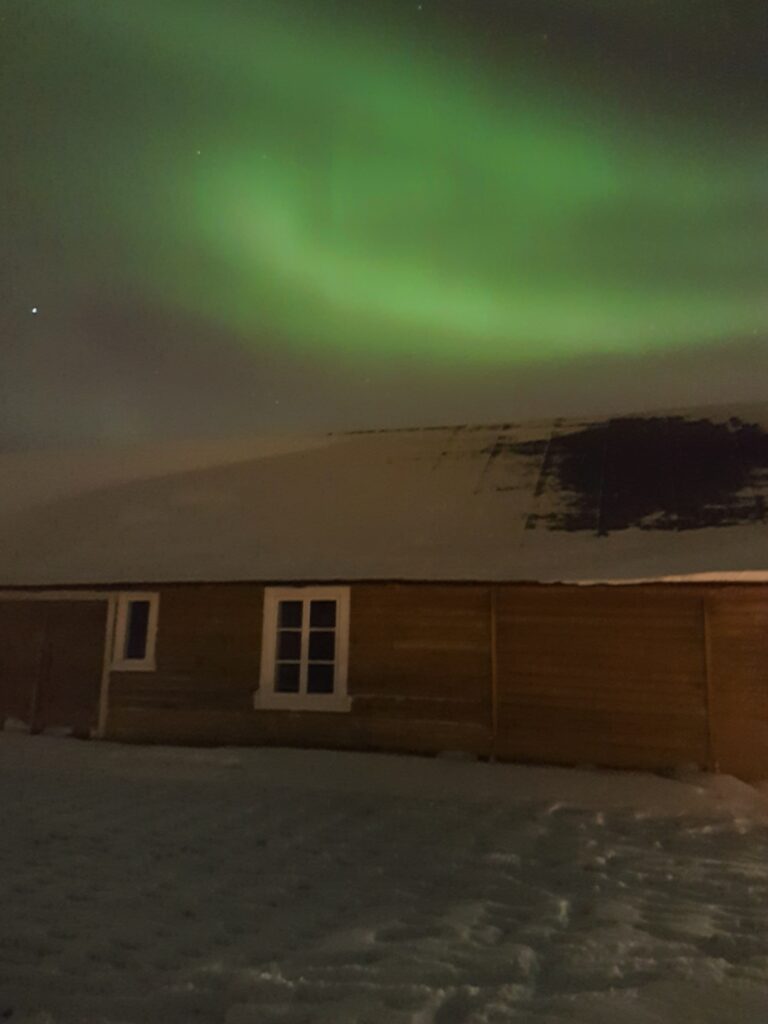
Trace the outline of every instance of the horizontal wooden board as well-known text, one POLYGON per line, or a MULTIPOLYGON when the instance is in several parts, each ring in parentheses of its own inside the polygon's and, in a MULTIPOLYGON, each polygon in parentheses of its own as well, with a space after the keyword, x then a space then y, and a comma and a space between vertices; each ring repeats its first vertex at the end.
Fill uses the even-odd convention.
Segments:
POLYGON ((689 763, 705 766, 707 753, 706 719, 703 713, 699 716, 646 713, 639 731, 637 713, 615 710, 534 707, 504 708, 501 715, 498 745, 499 755, 515 759, 570 764, 582 762, 605 766, 630 767, 654 769, 689 763))
POLYGON ((338 749, 395 751, 417 753, 435 753, 458 750, 484 755, 489 749, 488 729, 471 723, 428 722, 369 716, 359 717, 341 714, 262 711, 255 713, 154 709, 123 709, 113 710, 109 715, 108 729, 110 738, 121 741, 212 745, 231 744, 260 744, 333 748, 338 749))
MULTIPOLYGON (((534 677, 529 687, 503 693, 498 705, 502 710, 507 708, 511 711, 528 707, 563 708, 573 711, 597 711, 636 714, 647 710, 653 713, 672 714, 706 714, 706 698, 702 692, 694 703, 686 691, 676 694, 671 690, 663 695, 665 699, 649 703, 646 689, 640 684, 633 687, 615 686, 598 687, 594 677, 587 679, 583 687, 553 682, 551 677, 534 677)), ((516 685, 519 677, 515 677, 516 685)))
POLYGON ((490 701, 453 700, 414 698, 407 697, 395 698, 384 696, 353 697, 353 711, 354 715, 375 716, 403 719, 463 722, 486 724, 490 722, 490 701))

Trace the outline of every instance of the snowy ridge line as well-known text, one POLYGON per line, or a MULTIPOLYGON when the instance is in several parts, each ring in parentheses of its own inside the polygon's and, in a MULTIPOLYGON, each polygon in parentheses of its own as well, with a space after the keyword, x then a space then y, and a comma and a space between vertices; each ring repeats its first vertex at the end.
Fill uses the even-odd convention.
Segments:
POLYGON ((380 581, 596 583, 679 582, 765 582, 768 578, 768 533, 764 516, 768 498, 768 406, 641 416, 376 432, 163 446, 91 452, 25 453, 0 457, 0 585, 11 587, 155 582, 380 581))

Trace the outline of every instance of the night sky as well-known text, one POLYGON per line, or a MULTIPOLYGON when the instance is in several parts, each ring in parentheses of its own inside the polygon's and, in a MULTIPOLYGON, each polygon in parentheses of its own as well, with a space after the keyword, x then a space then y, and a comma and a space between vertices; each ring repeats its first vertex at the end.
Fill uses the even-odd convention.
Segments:
POLYGON ((768 393, 768 7, 764 0, 308 0, 0 0, 0 448, 82 443, 510 419, 538 416, 630 412, 665 406, 763 400, 768 393))

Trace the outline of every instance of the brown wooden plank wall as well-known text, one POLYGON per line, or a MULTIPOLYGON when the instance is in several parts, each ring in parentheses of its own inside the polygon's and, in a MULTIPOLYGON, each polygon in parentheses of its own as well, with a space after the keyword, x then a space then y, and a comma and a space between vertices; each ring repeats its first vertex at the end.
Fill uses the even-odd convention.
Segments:
POLYGON ((8 717, 30 726, 35 712, 35 686, 43 668, 41 660, 45 652, 47 613, 38 603, 6 600, 0 600, 0 724, 8 717))
POLYGON ((106 600, 47 600, 41 601, 0 599, 0 724, 7 718, 18 719, 34 731, 49 728, 68 728, 83 736, 89 735, 97 727, 102 673, 107 607, 106 600))
POLYGON ((707 620, 709 639, 712 719, 711 724, 715 759, 719 770, 746 779, 768 778, 768 587, 727 587, 710 593, 707 599, 707 620))
POLYGON ((490 742, 490 595, 488 587, 417 584, 367 584, 352 587, 351 608, 349 677, 354 713, 379 720, 378 730, 384 735, 400 735, 419 750, 461 749, 487 754, 490 742))
POLYGON ((499 722, 498 751, 499 757, 568 764, 579 763, 650 768, 693 762, 705 765, 708 759, 702 596, 693 589, 662 587, 511 587, 499 587, 497 599, 499 685, 499 722))
POLYGON ((453 748, 486 754, 490 744, 489 651, 489 593, 486 587, 381 584, 352 586, 348 690, 354 699, 350 713, 252 711, 253 694, 259 681, 263 592, 259 585, 228 585, 157 587, 160 597, 156 672, 114 672, 111 677, 108 734, 114 738, 199 742, 262 742, 435 752, 453 748))
MULTIPOLYGON (((497 585, 499 704, 498 756, 503 759, 656 768, 691 762, 707 766, 715 756, 722 770, 746 777, 768 776, 768 601, 766 588, 668 586, 592 587, 497 585), (709 627, 709 686, 706 673, 705 601, 709 627)), ((252 700, 259 678, 263 596, 261 585, 158 586, 161 594, 156 673, 112 673, 108 733, 115 738, 199 743, 258 742, 431 752, 455 748, 486 754, 491 747, 490 588, 484 585, 392 584, 352 584, 349 689, 354 701, 350 714, 252 710, 252 700)))
POLYGON ((48 657, 39 697, 38 714, 41 727, 72 727, 79 735, 87 735, 97 728, 98 720, 107 615, 107 602, 101 600, 46 602, 48 643, 48 657))
POLYGON ((110 714, 108 727, 110 731, 119 712, 125 709, 215 711, 249 711, 253 705, 253 692, 258 684, 262 630, 263 586, 210 585, 146 587, 160 595, 156 655, 156 671, 111 672, 109 704, 110 714))

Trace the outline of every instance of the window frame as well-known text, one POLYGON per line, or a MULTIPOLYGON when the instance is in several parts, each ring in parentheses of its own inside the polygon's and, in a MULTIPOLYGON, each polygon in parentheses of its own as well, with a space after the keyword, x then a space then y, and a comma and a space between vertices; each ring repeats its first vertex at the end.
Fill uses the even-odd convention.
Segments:
POLYGON ((350 590, 348 586, 299 586, 295 587, 265 587, 262 620, 262 644, 259 688, 254 695, 254 706, 257 709, 348 712, 351 707, 351 699, 347 692, 348 676, 349 619, 350 590), (333 600, 336 605, 334 676, 333 693, 309 693, 300 691, 293 694, 275 691, 278 635, 278 609, 281 601, 301 601, 303 605, 301 630, 302 646, 300 661, 300 674, 305 686, 308 667, 309 603, 318 600, 333 600))
POLYGON ((111 666, 111 671, 139 671, 150 672, 156 670, 156 646, 159 612, 159 593, 153 592, 126 591, 118 594, 111 666), (145 654, 143 659, 126 658, 124 653, 127 636, 128 618, 130 603, 139 601, 147 601, 149 605, 145 654))

